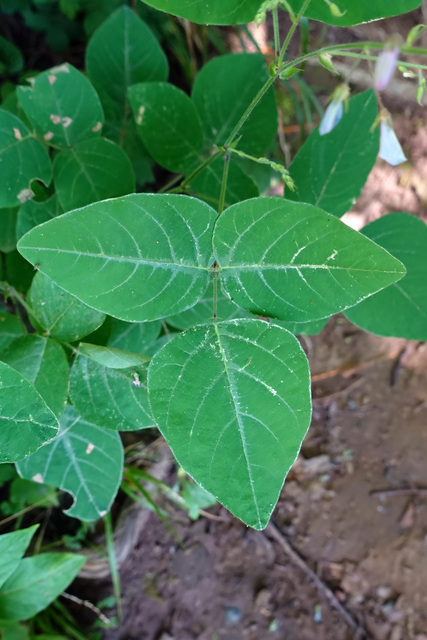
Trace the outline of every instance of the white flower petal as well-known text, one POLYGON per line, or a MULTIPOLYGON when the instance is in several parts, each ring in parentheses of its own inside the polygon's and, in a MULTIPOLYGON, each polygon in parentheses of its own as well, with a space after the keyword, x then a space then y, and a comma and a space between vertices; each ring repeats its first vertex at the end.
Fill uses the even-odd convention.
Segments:
POLYGON ((329 105, 326 110, 324 115, 320 123, 319 130, 319 134, 322 136, 327 134, 331 132, 337 125, 341 119, 343 115, 344 110, 342 101, 337 102, 333 100, 329 105))
POLYGON ((379 157, 383 159, 393 166, 396 166, 407 161, 407 159, 392 127, 386 122, 382 121, 380 124, 380 144, 379 157))

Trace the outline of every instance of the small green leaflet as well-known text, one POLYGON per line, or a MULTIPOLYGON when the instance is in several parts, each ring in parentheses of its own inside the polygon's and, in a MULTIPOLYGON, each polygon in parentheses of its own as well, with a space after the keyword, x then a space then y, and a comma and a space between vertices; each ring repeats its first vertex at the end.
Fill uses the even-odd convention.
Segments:
POLYGON ((57 419, 35 388, 17 371, 7 364, 0 362, 0 404, 1 408, 0 425, 0 463, 15 462, 34 452, 40 447, 53 439, 57 435, 59 427, 57 419), (19 398, 19 408, 17 404, 17 398, 19 398))
POLYGON ((307 359, 299 343, 291 333, 275 325, 259 320, 232 320, 213 325, 196 327, 180 334, 163 347, 150 363, 148 378, 150 403, 159 428, 166 439, 179 463, 203 488, 210 492, 236 516, 252 527, 262 529, 266 526, 276 503, 285 478, 296 458, 309 425, 311 416, 310 377, 307 359))
POLYGON ((99 97, 88 79, 72 65, 66 63, 42 73, 31 79, 29 87, 17 87, 18 98, 26 114, 38 134, 47 142, 55 146, 70 147, 75 145, 90 137, 98 135, 102 128, 104 117, 99 97))
POLYGON ((11 576, 18 566, 20 560, 23 556, 34 534, 39 525, 37 525, 27 528, 0 535, 0 589, 6 580, 11 576))
POLYGON ((254 314, 294 322, 306 322, 327 317, 356 303, 402 278, 405 273, 404 265, 386 251, 334 217, 311 205, 291 202, 277 198, 258 198, 234 205, 225 210, 217 222, 213 242, 215 258, 220 266, 221 281, 225 291, 235 303, 254 314))
POLYGON ((295 183, 295 191, 286 190, 286 199, 312 204, 338 217, 342 216, 353 206, 361 191, 376 160, 379 148, 379 128, 370 131, 378 113, 377 101, 373 91, 369 90, 355 96, 349 102, 349 107, 338 124, 328 135, 320 136, 317 127, 299 150, 289 168, 289 172, 295 183))
POLYGON ((216 215, 215 211, 203 202, 189 196, 138 194, 97 203, 63 215, 45 223, 27 233, 18 243, 19 250, 23 256, 64 289, 90 306, 122 320, 139 322, 158 319, 190 307, 200 299, 207 287, 212 250, 212 233, 216 215))
POLYGON ((120 485, 123 467, 123 447, 118 433, 102 428, 84 420, 72 406, 68 406, 60 420, 60 430, 56 439, 16 465, 21 478, 52 485, 69 492, 74 498, 73 505, 65 512, 69 515, 84 521, 92 521, 104 516, 109 510, 120 485))
POLYGON ((21 120, 7 111, 0 110, 0 159, 2 170, 2 188, 0 192, 0 208, 13 207, 18 206, 31 197, 30 183, 37 178, 47 185, 51 182, 52 170, 50 160, 46 150, 41 143, 36 140, 21 120))
POLYGON ((427 340, 427 291, 426 287, 427 275, 427 227, 424 221, 406 213, 392 213, 374 221, 362 229, 362 233, 386 249, 406 266, 407 272, 403 279, 384 290, 372 296, 346 312, 348 319, 359 327, 378 335, 399 337, 423 341, 427 340))

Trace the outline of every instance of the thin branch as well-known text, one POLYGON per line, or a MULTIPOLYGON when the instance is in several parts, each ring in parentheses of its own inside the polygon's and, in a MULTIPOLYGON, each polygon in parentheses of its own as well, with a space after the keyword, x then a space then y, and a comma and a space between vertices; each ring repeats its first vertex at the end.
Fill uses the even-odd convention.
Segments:
POLYGON ((60 594, 61 596, 75 603, 85 607, 92 611, 104 624, 109 625, 111 622, 109 618, 103 614, 101 610, 88 600, 83 600, 71 594, 64 592, 60 594))

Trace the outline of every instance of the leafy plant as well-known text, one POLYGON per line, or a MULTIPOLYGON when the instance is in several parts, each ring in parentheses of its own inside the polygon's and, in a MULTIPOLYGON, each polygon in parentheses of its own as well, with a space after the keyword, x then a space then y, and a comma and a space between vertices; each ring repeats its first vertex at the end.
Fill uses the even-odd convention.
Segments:
MULTIPOLYGON (((220 54, 206 63, 195 77, 190 95, 168 81, 168 60, 153 32, 128 6, 121 6, 93 33, 86 51, 86 76, 68 62, 41 72, 11 93, 0 109, 0 158, 4 172, 0 194, 3 263, 1 288, 8 308, 0 315, 0 462, 15 463, 20 477, 62 488, 75 498, 68 514, 88 522, 108 514, 123 475, 123 446, 118 432, 158 427, 181 466, 243 522, 259 530, 267 525, 286 476, 296 458, 311 420, 309 363, 294 334, 318 331, 331 315, 344 310, 353 322, 378 334, 425 340, 427 303, 424 293, 425 224, 405 214, 390 214, 358 233, 339 220, 358 197, 380 149, 378 122, 390 124, 371 89, 349 99, 347 89, 333 97, 326 126, 312 132, 287 169, 280 159, 275 142, 278 120, 273 84, 282 80, 287 88, 308 59, 332 53, 376 60, 384 44, 371 42, 330 45, 288 60, 288 45, 302 16, 345 27, 418 7, 421 0, 359 2, 230 0, 226 3, 150 0, 149 5, 199 23, 232 24, 245 22, 273 10, 276 57, 268 70, 261 53, 220 54), (266 196, 263 184, 275 173, 285 181, 285 197, 266 196), (277 28, 278 6, 290 12, 292 27, 282 43, 277 28)), ((427 52, 404 44, 400 54, 427 52)))

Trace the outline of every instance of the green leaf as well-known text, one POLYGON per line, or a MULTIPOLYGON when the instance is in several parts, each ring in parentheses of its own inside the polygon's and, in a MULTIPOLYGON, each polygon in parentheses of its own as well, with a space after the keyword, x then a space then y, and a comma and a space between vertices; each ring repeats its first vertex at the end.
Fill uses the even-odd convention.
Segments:
POLYGON ((32 334, 20 337, 15 340, 0 354, 1 360, 17 370, 28 382, 32 384, 54 414, 58 417, 63 413, 68 393, 69 368, 66 356, 62 347, 53 340, 32 334))
POLYGON ((34 227, 55 217, 63 213, 56 194, 55 194, 47 200, 42 202, 38 202, 34 200, 29 200, 22 205, 19 210, 16 228, 17 237, 20 238, 27 232, 34 227))
POLYGON ((128 156, 132 164, 135 176, 137 186, 141 187, 150 182, 154 182, 154 176, 152 169, 154 162, 144 145, 137 131, 136 125, 133 119, 125 119, 123 115, 119 113, 117 120, 107 122, 104 131, 104 137, 113 141, 120 145, 128 156))
POLYGON ((55 186, 60 204, 65 211, 84 206, 97 201, 132 193, 135 189, 135 181, 132 166, 129 159, 123 150, 116 144, 103 138, 94 138, 85 141, 73 148, 61 151, 55 158, 53 169, 55 186))
POLYGON ((13 620, 22 620, 30 618, 47 607, 73 581, 85 562, 86 558, 75 554, 65 553, 45 553, 37 556, 22 559, 17 569, 5 583, 0 591, 0 618, 5 618, 13 620))
POLYGON ((124 107, 127 102, 127 90, 130 85, 140 82, 163 81, 167 79, 168 73, 168 63, 165 55, 149 27, 128 7, 123 6, 113 13, 96 31, 90 40, 86 52, 86 66, 88 73, 96 88, 124 107))
POLYGON ((16 231, 18 211, 17 206, 12 208, 8 208, 0 209, 0 251, 7 253, 11 252, 16 248, 17 236, 16 231))
MULTIPOLYGON (((22 625, 18 622, 9 620, 0 620, 0 631, 2 634, 2 640, 34 640, 28 636, 28 630, 26 626, 22 625)), ((41 640, 39 636, 37 636, 37 640, 41 640)))
POLYGON ((221 269, 221 281, 226 292, 236 304, 258 315, 294 322, 306 322, 330 316, 354 304, 399 280, 405 273, 405 267, 386 251, 336 218, 311 205, 291 202, 277 198, 258 198, 230 207, 221 215, 216 226, 213 240, 215 257, 221 269))
POLYGON ((141 354, 145 354, 147 349, 159 336, 162 326, 160 321, 140 323, 129 323, 118 320, 113 320, 112 330, 108 342, 108 346, 123 350, 141 354))
POLYGON ((4 264, 0 266, 0 271, 3 280, 7 280, 8 284, 12 286, 20 293, 25 293, 30 286, 34 275, 34 268, 21 256, 17 250, 11 252, 6 254, 5 257, 4 264))
POLYGON ((38 135, 44 138, 46 142, 55 146, 66 147, 73 146, 88 138, 98 135, 102 128, 104 117, 99 97, 89 80, 72 65, 66 63, 41 73, 30 81, 31 87, 18 87, 17 92, 19 101, 38 135))
POLYGON ((25 329, 23 324, 17 316, 10 314, 6 312, 0 312, 0 352, 4 350, 10 343, 18 337, 23 335, 25 333, 25 329))
POLYGON ((68 291, 90 306, 120 319, 137 322, 158 319, 191 307, 200 299, 207 287, 212 249, 212 229, 217 215, 210 207, 196 199, 185 196, 138 194, 96 204, 65 214, 30 231, 18 243, 19 250, 26 259, 35 264, 39 264, 39 269, 68 291))
MULTIPOLYGON (((214 301, 214 289, 213 282, 211 281, 204 295, 200 301, 190 309, 170 317, 166 318, 166 322, 173 327, 180 330, 187 329, 200 324, 212 324, 213 319, 214 301)), ((248 313, 236 305, 225 295, 221 289, 220 284, 217 285, 217 319, 223 321, 239 318, 250 317, 248 313)))
POLYGON ((57 419, 35 388, 15 369, 0 361, 0 405, 2 409, 0 420, 0 463, 9 462, 15 462, 34 452, 40 447, 55 438, 59 428, 57 419))
POLYGON ((20 72, 23 66, 23 58, 21 53, 17 47, 8 40, 6 38, 0 37, 0 71, 2 72, 6 71, 10 74, 15 74, 20 72))
POLYGON ((34 277, 30 291, 31 306, 37 321, 48 335, 62 341, 76 341, 97 329, 105 319, 105 314, 93 309, 62 289, 48 277, 41 273, 37 273, 34 277))
POLYGON ((109 429, 124 431, 136 430, 154 426, 154 422, 148 402, 146 383, 146 366, 137 365, 130 368, 117 370, 104 366, 92 358, 81 353, 77 355, 71 370, 70 387, 71 399, 77 410, 85 420, 101 427, 105 427, 109 429))
POLYGON ((38 527, 38 524, 31 527, 0 535, 0 590, 4 583, 14 572, 18 566, 20 561, 24 554, 34 534, 38 527))
POLYGON ((120 486, 123 468, 123 448, 119 434, 99 427, 83 419, 72 406, 68 406, 61 418, 59 434, 53 442, 39 449, 36 453, 17 464, 18 471, 22 478, 52 485, 70 493, 74 499, 73 505, 64 512, 71 516, 86 521, 92 521, 104 516, 108 512, 120 486))
POLYGON ((115 348, 96 345, 89 343, 81 343, 79 346, 79 353, 91 359, 106 368, 119 369, 127 369, 133 367, 138 368, 148 363, 151 358, 143 355, 122 350, 115 348))
POLYGON ((262 529, 266 526, 277 500, 285 478, 296 458, 310 422, 311 413, 309 364, 300 345, 292 334, 275 325, 258 320, 234 320, 211 326, 196 327, 179 334, 154 357, 150 365, 148 379, 151 406, 160 430, 166 439, 179 463, 203 488, 210 492, 236 516, 252 527, 262 529))
MULTIPOLYGON (((343 15, 340 17, 332 13, 328 3, 323 0, 312 1, 304 15, 308 18, 321 21, 329 24, 341 26, 349 26, 384 18, 399 15, 417 8, 422 5, 422 0, 390 0, 386 2, 383 0, 359 0, 356 2, 353 0, 334 0, 334 3, 343 15)), ((288 0, 290 6, 294 12, 298 12, 302 7, 305 0, 288 0)))
MULTIPOLYGON (((218 206, 224 168, 224 157, 219 157, 209 165, 196 177, 189 184, 189 191, 212 206, 218 206)), ((225 198, 225 205, 226 207, 241 201, 258 196, 259 191, 255 182, 249 175, 245 174, 238 164, 234 159, 230 159, 229 164, 228 177, 225 198)))
POLYGON ((149 82, 132 85, 129 90, 129 97, 137 128, 145 146, 150 154, 158 164, 173 172, 185 172, 194 162, 203 149, 203 132, 196 108, 193 102, 184 92, 173 85, 163 82, 149 82))
POLYGON ((145 3, 157 9, 186 19, 196 23, 205 24, 210 24, 227 25, 250 22, 254 19, 262 0, 228 0, 225 2, 214 2, 208 3, 204 0, 144 0, 145 3))
POLYGON ((345 312, 349 320, 361 328, 381 336, 392 336, 421 341, 427 340, 427 292, 426 288, 427 272, 427 227, 423 221, 406 213, 392 213, 374 221, 362 229, 362 233, 388 251, 405 265, 407 272, 403 279, 345 312))
POLYGON ((31 196, 29 189, 32 180, 39 179, 47 185, 51 182, 52 169, 48 154, 43 145, 36 140, 20 119, 6 111, 0 109, 0 161, 2 169, 2 178, 0 192, 0 208, 19 206, 23 202, 31 196))
POLYGON ((358 198, 378 155, 379 143, 379 128, 370 131, 377 116, 377 101, 373 90, 368 90, 349 100, 349 108, 337 126, 329 134, 321 136, 317 128, 309 137, 295 157, 289 169, 290 174, 296 185, 296 191, 285 190, 287 200, 310 203, 336 216, 340 217, 350 209, 358 198))
MULTIPOLYGON (((219 56, 209 61, 197 75, 193 87, 192 96, 205 130, 205 144, 210 147, 223 144, 252 100, 268 78, 268 73, 264 58, 261 54, 249 54, 243 53, 219 56)), ((238 148, 248 154, 256 156, 264 155, 276 135, 278 127, 277 110, 274 93, 271 88, 257 105, 239 132, 240 139, 238 148)))

